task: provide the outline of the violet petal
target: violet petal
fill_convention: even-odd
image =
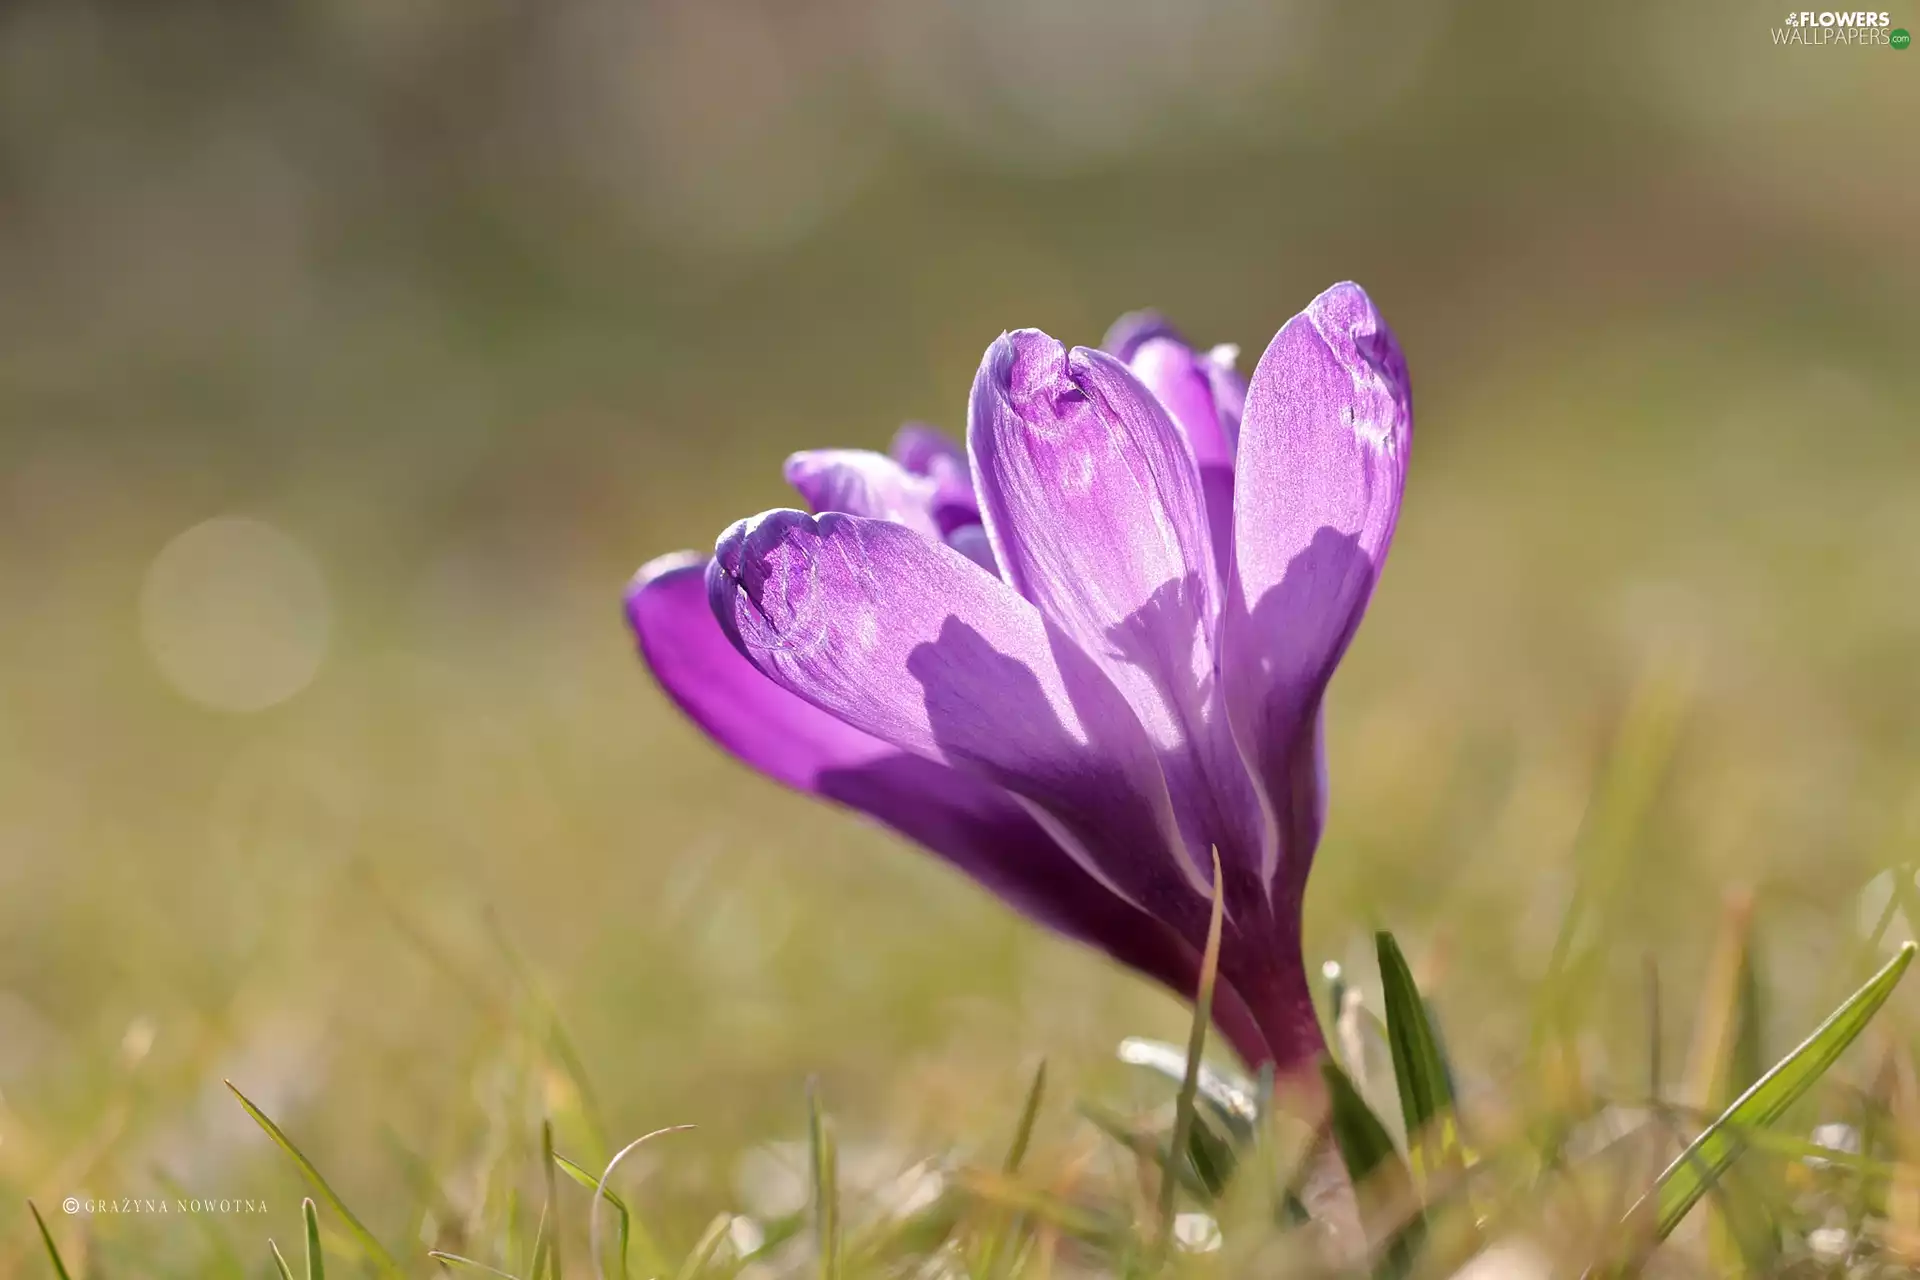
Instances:
[[[1159,755],[1183,833],[1185,854],[1198,872],[1210,873],[1209,847],[1219,847],[1224,866],[1250,875],[1264,864],[1269,829],[1219,700],[1214,647],[1219,597],[1205,506],[1192,456],[1162,404],[1117,360],[1103,352],[1065,348],[1036,330],[1005,335],[989,349],[974,386],[968,440],[987,529],[1008,581],[1099,664],[1139,717]]]
[[[1259,362],[1249,388],[1236,465],[1234,568],[1222,633],[1222,675],[1237,734],[1265,787],[1282,837],[1270,880],[1276,896],[1297,903],[1324,816],[1325,795],[1318,720],[1322,695],[1359,622],[1391,540],[1403,489],[1412,424],[1407,369],[1392,334],[1359,286],[1342,283],[1322,294],[1280,331]]]
[[[939,538],[941,532],[932,515],[937,484],[924,476],[914,474],[886,454],[854,449],[823,449],[797,452],[789,456],[784,467],[785,478],[815,513],[833,511],[897,522],[927,537]]]
[[[1054,842],[1021,804],[1000,788],[881,742],[775,684],[744,658],[723,633],[707,601],[705,556],[683,553],[656,559],[637,574],[626,595],[626,613],[647,666],[668,696],[719,745],[756,770],[784,784],[864,813],[932,851],[1020,912],[1185,994],[1198,984],[1198,952],[1166,926],[1109,892]],[[1222,1016],[1236,1046],[1253,1062],[1264,1051],[1244,1002],[1232,994]]]
[[[1164,780],[1140,722],[1101,671],[1027,602],[951,549],[890,523],[843,515],[772,511],[734,525],[720,538],[708,577],[709,599],[723,629],[753,664],[779,684],[857,728],[907,751],[1004,787],[1027,800],[1046,828],[1097,878],[1134,903],[1181,928],[1202,917],[1205,890],[1171,853],[1178,840]]]

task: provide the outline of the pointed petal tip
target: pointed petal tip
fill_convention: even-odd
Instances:
[[[1004,332],[988,350],[976,379],[972,406],[975,416],[982,407],[981,398],[986,395],[989,403],[1005,403],[1023,418],[1034,403],[1051,399],[1053,395],[1072,390],[1070,368],[1073,354],[1085,349],[1068,347],[1041,329],[1025,328]]]
[[[1295,320],[1309,323],[1323,346],[1352,379],[1354,401],[1345,418],[1360,441],[1391,456],[1403,456],[1412,428],[1411,391],[1407,364],[1393,332],[1364,288],[1351,281],[1342,281],[1321,292]]]
[[[731,558],[735,561],[745,543],[756,531],[769,522],[784,523],[789,520],[811,522],[812,518],[808,513],[792,508],[772,508],[734,521],[723,530],[716,540],[714,554],[716,564]]]
[[[665,581],[691,570],[703,570],[709,555],[690,549],[660,555],[642,565],[629,579],[622,594],[623,614],[638,637],[643,625],[642,611],[649,592],[656,590]]]
[[[708,557],[706,553],[690,549],[661,554],[643,564],[633,575],[629,584],[629,594],[639,591],[656,580],[669,574],[695,566],[703,564]]]
[[[947,459],[964,468],[966,452],[946,432],[931,424],[917,420],[903,423],[895,433],[888,451],[890,456],[909,471],[917,475],[926,475],[937,460]]]
[[[1102,341],[1102,348],[1123,362],[1130,362],[1140,347],[1152,339],[1168,339],[1186,346],[1185,339],[1177,328],[1161,313],[1151,308],[1126,312],[1112,323]]]
[[[705,576],[709,602],[725,634],[750,659],[753,647],[777,646],[815,622],[816,603],[809,588],[811,563],[808,549],[795,534],[810,535],[814,543],[851,517],[833,511],[817,516],[789,508],[774,508],[735,522],[721,534]]]

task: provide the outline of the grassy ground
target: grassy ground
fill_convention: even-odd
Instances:
[[[1250,353],[1326,283],[1361,279],[1399,330],[1417,389],[1413,477],[1392,564],[1330,705],[1332,818],[1309,894],[1308,947],[1383,1017],[1373,934],[1396,933],[1443,1029],[1475,1143],[1505,1153],[1671,1111],[1682,1133],[1792,1047],[1920,927],[1906,907],[1920,850],[1920,438],[1912,431],[1920,271],[1901,249],[1920,191],[1901,154],[1917,55],[1776,56],[1757,17],[1640,7],[1549,20],[1522,6],[1411,7],[1379,28],[1323,15],[1314,57],[1231,62],[1231,7],[1215,6],[1207,75],[1172,76],[1153,33],[1085,60],[1128,72],[1119,103],[1092,77],[1033,99],[1037,75],[904,75],[844,61],[916,45],[858,5],[790,30],[744,5],[731,32],[631,30],[584,3],[523,26],[422,6],[404,23],[340,2],[247,19],[20,7],[0,24],[0,162],[11,215],[0,246],[0,1199],[36,1202],[75,1275],[270,1275],[265,1239],[295,1243],[307,1184],[221,1081],[229,1080],[279,1124],[410,1275],[440,1246],[526,1276],[544,1187],[540,1136],[593,1172],[633,1137],[677,1123],[612,1178],[670,1275],[726,1214],[723,1269],[808,1204],[808,1080],[834,1121],[850,1243],[879,1209],[1003,1164],[1039,1060],[1049,1073],[1023,1177],[1154,1230],[1157,1196],[1077,1103],[1166,1120],[1173,1084],[1114,1058],[1123,1036],[1182,1041],[1186,1008],[1027,925],[888,836],[747,776],[675,717],[632,658],[616,604],[632,568],[786,498],[777,467],[794,447],[879,444],[906,417],[957,427],[979,352],[1014,324],[1092,343],[1115,314],[1148,303]],[[1745,1202],[1778,1211],[1781,1267],[1840,1268],[1812,1239],[1891,1257],[1916,1239],[1914,995],[1903,990],[1777,1131],[1800,1143],[1822,1122],[1870,1128],[1867,1171],[1756,1151]],[[1556,1188],[1588,1188],[1584,1218],[1533,1204],[1521,1236],[1559,1262],[1579,1255],[1675,1144],[1646,1136]],[[1081,1274],[1092,1255],[1003,1251],[1005,1196],[969,1219],[959,1267]],[[1359,1011],[1342,1044],[1391,1128],[1399,1104]],[[46,1273],[32,1218],[0,1213],[0,1275]],[[67,1199],[210,1198],[211,1213],[63,1213]],[[1678,1270],[1733,1256],[1702,1214],[1659,1258]],[[587,1190],[562,1181],[567,1275],[585,1275]],[[1227,1209],[1227,1248],[1176,1265],[1271,1274]],[[905,1273],[937,1248],[891,1238],[846,1265]],[[349,1271],[346,1221],[323,1201],[318,1227]],[[221,516],[212,548],[198,561],[174,540]],[[814,1266],[804,1229],[767,1266]],[[1572,964],[1548,982],[1567,920]]]

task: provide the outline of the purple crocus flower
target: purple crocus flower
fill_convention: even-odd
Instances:
[[[1302,895],[1327,804],[1320,715],[1324,691],[1360,620],[1387,552],[1401,501],[1412,424],[1407,369],[1392,334],[1360,287],[1332,287],[1280,330],[1245,384],[1228,349],[1199,353],[1152,315],[1124,317],[1101,350],[1069,349],[1035,329],[1003,334],[987,351],[972,390],[965,452],[928,427],[903,428],[889,456],[854,450],[805,451],[788,459],[786,475],[815,514],[776,509],[732,525],[709,557],[688,552],[649,563],[630,586],[626,606],[644,657],[668,695],[722,746],[771,778],[868,814],[938,854],[1025,914],[1189,996],[1196,987],[1217,849],[1227,912],[1214,1017],[1244,1060],[1295,1072],[1323,1049],[1300,945]]]

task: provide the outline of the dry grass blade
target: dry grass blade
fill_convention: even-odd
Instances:
[[[1188,1042],[1186,1071],[1178,1095],[1168,1166],[1159,1186],[1157,1251],[1164,1258],[1172,1240],[1178,1180],[1170,1176],[1173,1163],[1185,1158],[1192,1133],[1201,1066],[1218,967],[1224,916],[1224,888],[1218,849],[1213,850],[1213,890],[1208,932],[1200,971],[1192,1025]]]
[[[621,1270],[624,1277],[626,1267],[625,1248],[625,1226],[632,1220],[626,1208],[608,1189],[608,1184],[616,1168],[626,1157],[653,1138],[666,1134],[691,1130],[695,1126],[679,1125],[654,1130],[632,1141],[622,1148],[611,1158],[593,1189],[594,1194],[589,1213],[589,1245],[595,1261],[596,1273],[604,1277],[601,1261],[603,1256],[600,1223],[600,1213],[603,1202],[611,1200],[622,1214],[623,1236],[621,1255]],[[549,1151],[549,1164],[556,1160]]]
[[[810,1082],[808,1091],[809,1137],[816,1233],[819,1252],[819,1272],[822,1280],[836,1280],[839,1266],[839,1220],[837,1147],[831,1121],[826,1117],[820,1104],[817,1085]]]
[[[507,1272],[463,1256],[440,1250],[430,1250],[426,1256],[444,1265],[449,1264],[506,1280],[519,1280],[519,1278]]]

